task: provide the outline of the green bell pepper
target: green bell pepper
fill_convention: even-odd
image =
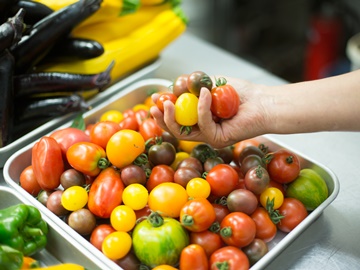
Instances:
[[[4,245],[0,245],[0,269],[5,270],[17,270],[21,268],[23,264],[23,254],[19,251],[8,246]]]
[[[23,253],[24,256],[30,256],[44,248],[47,243],[47,239],[48,227],[46,222],[42,219],[40,211],[36,207],[23,204],[19,204],[0,210],[0,244],[9,246]]]

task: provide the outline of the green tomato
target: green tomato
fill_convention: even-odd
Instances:
[[[138,259],[144,264],[152,268],[158,265],[170,265],[174,266],[178,263],[182,249],[186,247],[189,243],[189,235],[185,228],[175,219],[167,217],[162,217],[154,211],[149,217],[136,225],[132,234],[134,251]]]

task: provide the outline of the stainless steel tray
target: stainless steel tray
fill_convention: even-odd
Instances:
[[[317,171],[326,181],[329,191],[329,197],[300,224],[291,232],[287,234],[279,232],[274,240],[268,243],[270,251],[258,262],[250,269],[264,269],[268,263],[277,256],[309,226],[310,224],[314,222],[323,211],[336,197],[339,191],[339,183],[337,178],[331,170],[299,152],[286,146],[279,141],[275,141],[268,136],[261,136],[258,139],[266,144],[270,150],[275,150],[281,148],[286,148],[292,151],[298,155],[301,161],[302,168],[311,168]],[[118,93],[94,109],[86,113],[84,116],[86,123],[93,123],[97,121],[102,113],[110,109],[116,109],[123,110],[129,108],[138,103],[143,102],[149,89],[155,88],[166,91],[171,82],[166,80],[154,79],[149,79],[137,82]],[[57,223],[61,223],[62,221],[34,198],[22,189],[19,185],[19,176],[22,170],[31,163],[31,149],[35,141],[15,153],[10,157],[6,163],[3,171],[5,180],[9,185],[39,208],[42,212]],[[83,238],[68,226],[62,226],[62,229],[89,251],[104,262],[108,263],[111,269],[121,269],[109,260],[99,251]],[[61,127],[70,126],[70,122]]]
[[[102,261],[88,253],[82,247],[79,243],[74,241],[68,234],[62,232],[56,220],[55,221],[43,214],[42,217],[44,221],[48,223],[49,231],[47,237],[48,243],[45,249],[32,256],[34,258],[40,261],[42,266],[47,266],[65,263],[75,263],[83,266],[88,269],[106,269],[106,265],[102,263]],[[0,186],[0,210],[17,204],[23,203],[29,205],[33,204],[11,188]]]
[[[61,117],[51,120],[35,129],[11,143],[5,146],[0,148],[0,168],[4,168],[3,167],[8,157],[16,151],[20,149],[28,144],[34,140],[39,138],[49,132],[53,130],[57,127],[67,122],[75,117],[77,113],[71,113]],[[89,105],[95,107],[103,102],[107,99],[115,94],[122,89],[136,81],[152,77],[155,70],[159,67],[161,62],[159,58],[131,74],[123,78],[116,83],[110,86],[102,92],[97,94],[88,101]]]

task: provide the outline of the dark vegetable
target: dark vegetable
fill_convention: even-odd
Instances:
[[[12,78],[14,70],[14,59],[7,49],[0,54],[0,117],[0,147],[7,145],[11,140],[10,135],[11,137],[13,126],[14,102],[14,92]]]
[[[8,19],[7,21],[0,25],[0,52],[1,52],[6,49],[9,48],[20,41],[22,37],[22,34],[24,29],[24,25],[23,20],[25,15],[25,11],[24,9],[20,9],[14,17]]]
[[[15,4],[18,0],[0,0],[0,23],[2,23],[6,21],[10,15],[10,10],[11,6]]]
[[[83,97],[79,95],[74,94],[67,96],[58,96],[43,98],[21,98],[17,99],[16,103],[18,106],[16,110],[16,121],[20,122],[39,117],[55,117],[64,115],[73,112],[84,111],[90,109],[90,107],[85,101]]]
[[[16,73],[21,74],[28,71],[46,55],[55,43],[68,35],[72,29],[100,8],[101,0],[79,0],[73,4],[69,5],[64,8],[54,12],[44,18],[34,25],[26,38],[22,38],[20,42],[13,48],[12,52],[16,60]]]
[[[44,60],[44,61],[48,61],[56,59],[61,59],[61,61],[68,60],[72,61],[76,59],[90,59],[101,55],[104,53],[104,49],[102,45],[97,41],[88,39],[80,38],[72,38],[68,37],[56,43],[50,51]]]
[[[14,89],[16,97],[33,95],[42,93],[61,92],[70,92],[83,91],[97,89],[101,90],[111,82],[110,73],[114,65],[113,61],[105,71],[97,74],[88,75],[56,72],[49,72],[31,73],[14,76]]]
[[[47,234],[48,230],[47,223],[42,219],[40,211],[36,207],[23,204],[19,204],[0,210],[0,244],[7,245],[21,252],[26,256],[29,256],[43,249],[47,243]]]
[[[23,264],[23,255],[21,252],[6,245],[0,245],[0,269],[12,270],[16,270],[20,269]]]
[[[12,13],[16,13],[19,9],[23,9],[26,11],[26,15],[24,19],[25,23],[28,25],[33,25],[53,12],[53,10],[47,6],[39,2],[26,0],[21,0],[17,2],[11,7],[11,9]]]

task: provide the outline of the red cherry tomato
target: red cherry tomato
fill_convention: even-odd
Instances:
[[[160,95],[156,103],[157,108],[158,107],[160,111],[164,112],[164,108],[163,104],[166,100],[170,100],[174,105],[177,99],[177,96],[175,94],[168,92],[163,92],[165,93],[160,93]]]
[[[240,249],[233,246],[226,246],[217,250],[211,255],[209,263],[210,270],[226,269],[229,270],[248,270],[250,267],[249,261],[247,257],[244,252]]]
[[[211,193],[216,196],[219,197],[226,196],[232,191],[233,191],[238,184],[239,178],[238,174],[235,169],[231,166],[227,164],[218,164],[211,169],[206,176],[206,179],[209,183],[211,187]]]
[[[292,230],[305,219],[308,215],[308,213],[303,203],[298,200],[294,198],[285,198],[282,205],[278,210],[279,210],[279,212],[283,217],[277,225],[278,229],[284,232],[289,232]]]
[[[277,231],[277,227],[276,226],[272,221],[268,213],[264,208],[260,207],[259,207],[252,213],[251,217],[254,221],[256,225],[256,238],[259,238],[266,242],[268,242],[272,240],[276,235]]]
[[[281,149],[268,155],[272,156],[270,161],[267,165],[267,170],[269,174],[271,179],[282,184],[290,183],[295,180],[298,176],[300,172],[301,168],[299,159],[297,155],[286,149]]]
[[[95,247],[101,251],[102,243],[104,241],[105,237],[111,233],[116,231],[111,225],[107,224],[99,224],[92,232],[90,238],[90,243],[95,246]]]
[[[146,141],[153,138],[154,139],[161,136],[163,131],[162,129],[153,118],[148,118],[144,120],[143,120],[139,127],[139,132],[143,137],[145,141]]]
[[[101,147],[105,149],[108,141],[113,134],[114,134],[121,129],[118,123],[110,121],[103,121],[95,123],[90,133],[90,142],[100,145]]]

